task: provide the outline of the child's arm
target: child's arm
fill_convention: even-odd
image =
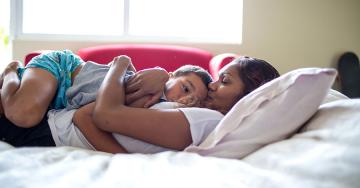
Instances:
[[[96,150],[105,152],[114,153],[127,153],[127,152],[114,138],[111,133],[103,131],[97,128],[94,124],[92,120],[92,114],[95,104],[96,103],[91,103],[89,104],[84,106],[77,110],[74,115],[73,120],[74,124],[78,127],[88,141],[94,146]]]
[[[137,72],[134,77],[129,80],[126,84],[126,104],[130,106],[138,107],[142,107],[146,108],[158,102],[164,91],[165,85],[169,78],[168,72],[164,69],[157,67],[158,68],[145,69]]]

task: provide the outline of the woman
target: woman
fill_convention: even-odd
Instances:
[[[161,110],[141,109],[128,107],[124,105],[125,99],[123,84],[118,78],[124,76],[124,72],[129,64],[126,59],[112,66],[105,79],[99,91],[95,104],[79,110],[75,114],[74,121],[90,143],[96,147],[102,145],[94,133],[100,130],[104,131],[117,133],[170,149],[177,150],[182,150],[191,144],[199,145],[216,126],[223,116],[231,109],[234,104],[244,96],[263,84],[279,76],[278,71],[267,62],[259,59],[248,57],[240,57],[235,60],[221,69],[218,81],[209,84],[209,89],[208,96],[203,104],[205,108],[185,108]],[[121,143],[123,148],[128,150],[127,144],[132,145],[128,143]],[[87,119],[89,124],[82,123],[83,119]],[[91,130],[88,125],[96,126]]]

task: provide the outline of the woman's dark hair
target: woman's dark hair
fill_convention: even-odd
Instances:
[[[239,75],[245,86],[243,96],[247,95],[249,93],[267,82],[279,77],[279,74],[277,70],[269,63],[263,60],[251,57],[243,56],[233,59],[232,63],[236,63],[240,66],[238,66]]]

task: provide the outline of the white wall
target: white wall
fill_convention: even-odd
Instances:
[[[360,55],[360,0],[244,0],[244,8],[243,43],[240,45],[229,45],[189,44],[180,44],[197,47],[207,50],[215,54],[226,52],[241,54],[258,57],[266,60],[272,63],[282,73],[296,68],[313,66],[322,67],[335,67],[338,59],[341,54],[346,51],[352,51]],[[25,54],[31,51],[43,49],[70,49],[75,51],[82,47],[104,44],[104,42],[78,41],[54,41],[22,40],[17,39],[13,41],[13,53],[15,59],[24,59]]]

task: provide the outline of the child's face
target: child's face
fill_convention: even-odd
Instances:
[[[165,90],[165,95],[168,101],[173,102],[178,102],[183,103],[192,104],[189,106],[199,106],[198,104],[206,98],[208,90],[204,83],[202,81],[200,77],[193,73],[191,73],[186,75],[177,77],[170,77],[169,81],[166,83]]]

